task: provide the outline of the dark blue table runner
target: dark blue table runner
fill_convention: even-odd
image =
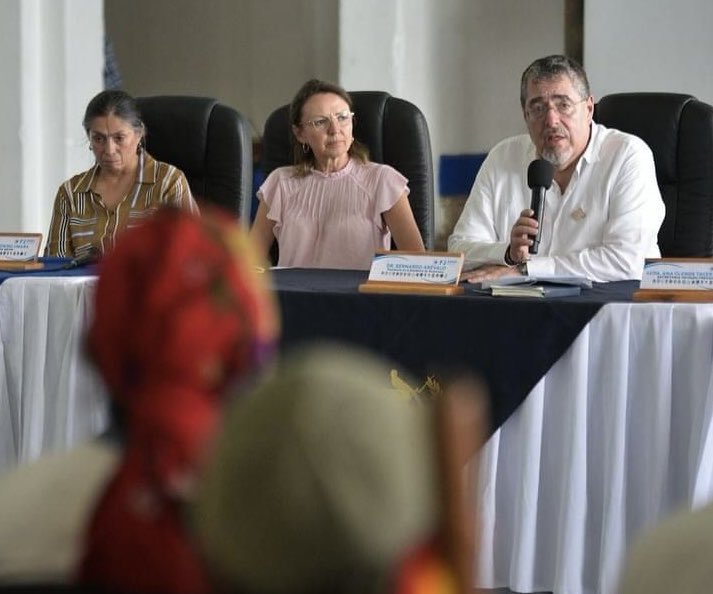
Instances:
[[[599,284],[579,296],[553,299],[491,297],[468,292],[461,296],[442,296],[360,294],[357,286],[367,278],[367,272],[328,270],[284,269],[273,271],[272,277],[280,304],[282,320],[282,346],[287,347],[318,339],[329,339],[360,345],[383,355],[411,374],[419,382],[429,375],[445,377],[463,370],[478,372],[486,381],[490,390],[492,427],[497,428],[505,421],[548,370],[562,355],[603,304],[614,301],[630,301],[639,281]],[[18,276],[82,276],[98,274],[97,265],[65,269],[68,259],[43,258],[46,268],[36,271],[0,272],[0,282]]]
[[[0,284],[9,278],[38,276],[43,277],[54,277],[85,276],[97,274],[97,265],[93,264],[85,265],[73,268],[65,268],[71,262],[71,258],[44,257],[39,259],[44,264],[44,268],[33,270],[21,270],[13,271],[0,269]]]
[[[562,355],[603,304],[614,301],[631,301],[631,295],[638,286],[638,281],[598,284],[578,296],[554,299],[492,297],[468,293],[461,296],[438,296],[371,294],[358,294],[358,285],[366,279],[367,272],[326,270],[285,269],[273,271],[273,280],[281,306],[283,345],[287,347],[317,339],[330,339],[357,344],[385,355],[421,381],[428,375],[446,376],[465,369],[477,372],[486,380],[490,391],[492,427],[497,428],[506,420],[549,369]]]

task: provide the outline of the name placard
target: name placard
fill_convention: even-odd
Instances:
[[[635,301],[649,301],[653,300],[668,301],[713,301],[713,258],[663,258],[646,260],[639,289],[633,296]]]
[[[713,290],[713,259],[656,259],[646,261],[640,285],[640,289],[665,289],[688,290]]]
[[[360,285],[359,290],[363,292],[401,292],[437,294],[456,294],[464,292],[458,283],[464,260],[463,254],[447,252],[410,252],[396,251],[379,251],[374,257],[367,282]]]
[[[24,269],[41,268],[43,265],[37,261],[43,237],[41,233],[0,233],[0,268],[11,269]]]

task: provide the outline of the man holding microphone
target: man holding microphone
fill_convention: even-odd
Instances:
[[[463,211],[448,242],[449,251],[464,252],[466,264],[463,278],[475,282],[521,274],[536,276],[583,276],[598,282],[641,278],[645,258],[661,256],[656,237],[666,212],[657,183],[653,156],[648,146],[638,137],[602,126],[593,121],[594,102],[585,71],[576,61],[561,55],[553,55],[534,61],[522,74],[520,99],[528,134],[504,139],[492,149],[481,167]]]

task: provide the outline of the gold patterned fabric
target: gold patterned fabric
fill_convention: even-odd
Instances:
[[[119,204],[112,208],[107,208],[95,188],[97,177],[101,167],[97,164],[88,171],[74,176],[61,185],[56,195],[45,254],[49,256],[80,257],[95,249],[103,253],[111,249],[120,233],[141,223],[163,205],[171,205],[197,213],[198,208],[193,198],[186,178],[182,171],[170,164],[157,161],[143,150],[139,159],[137,182]]]

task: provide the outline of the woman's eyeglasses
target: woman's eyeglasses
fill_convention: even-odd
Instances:
[[[305,124],[311,125],[316,130],[321,132],[326,131],[329,129],[332,118],[334,118],[339,128],[343,128],[352,122],[354,113],[347,110],[346,110],[328,115],[317,116],[305,122]]]

